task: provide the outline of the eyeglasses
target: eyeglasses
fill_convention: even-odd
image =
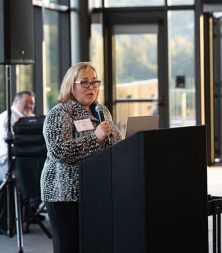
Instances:
[[[82,85],[80,86],[84,88],[89,88],[91,86],[94,88],[98,88],[100,86],[101,82],[102,81],[97,80],[93,81],[89,81],[85,80],[87,81],[77,81],[74,83]]]

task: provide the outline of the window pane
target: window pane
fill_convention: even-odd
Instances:
[[[102,25],[100,24],[92,24],[91,27],[91,31],[90,50],[90,59],[91,61],[94,65],[97,71],[98,79],[100,79],[102,82],[100,88],[99,99],[98,97],[99,102],[104,103],[104,84],[103,79],[104,75],[103,70],[104,69],[103,64],[103,44],[102,29]]]
[[[16,89],[17,91],[28,90],[33,91],[33,65],[17,65],[16,68]]]
[[[168,0],[168,4],[169,6],[174,5],[194,5],[194,0]]]
[[[102,7],[102,3],[101,0],[89,0],[89,9]]]
[[[70,7],[75,8],[77,8],[79,5],[79,0],[70,0]]]
[[[194,11],[170,11],[168,14],[168,22],[169,32],[168,36],[169,50],[169,89],[170,101],[170,124],[172,127],[177,126],[194,125],[196,124],[195,99],[195,68],[194,45]]]
[[[132,1],[126,0],[105,0],[105,7],[121,7],[138,6],[163,6],[165,4],[165,0],[130,0]]]
[[[118,83],[116,87],[116,95],[117,99],[129,99],[127,100],[134,99],[157,99],[158,97],[158,79],[156,78],[152,79],[149,79],[140,81],[136,81],[124,83]]]
[[[105,0],[104,3],[105,7],[126,7],[135,6],[133,7],[142,6],[161,6],[165,5],[165,0],[130,0],[132,1],[124,0],[119,1],[117,0]],[[89,3],[90,9],[95,8],[103,7],[102,6],[102,1],[100,0],[89,0]]]
[[[141,99],[158,98],[157,62],[157,33],[152,34],[123,34],[115,36],[116,54],[115,68],[116,74],[116,84],[117,82],[116,97],[118,99]],[[137,47],[134,45],[137,44]]]
[[[45,0],[45,2],[52,3],[59,3],[59,0]]]
[[[44,25],[43,29],[44,31],[43,54],[43,71],[44,93],[44,113],[45,113],[54,106],[57,102],[57,97],[59,90],[59,54],[58,31],[58,13],[54,11],[48,10],[44,10]]]
[[[152,115],[158,113],[158,66],[158,27],[154,24],[149,24],[145,25],[136,25],[116,26],[114,27],[113,46],[114,61],[113,65],[115,90],[115,98],[114,103],[116,106],[114,110],[116,122],[124,137],[126,118],[130,116],[135,116]]]
[[[0,65],[0,113],[5,110],[5,101],[4,97],[5,87],[5,80],[4,76],[5,74],[4,67],[6,66]]]

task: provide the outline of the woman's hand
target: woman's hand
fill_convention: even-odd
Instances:
[[[97,137],[98,141],[103,141],[110,133],[110,126],[108,122],[106,121],[104,121],[100,123],[97,127],[94,133],[95,133],[96,137]]]

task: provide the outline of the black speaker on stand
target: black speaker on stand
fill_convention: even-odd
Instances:
[[[30,64],[34,63],[34,44],[33,21],[33,9],[32,0],[0,0],[0,64],[8,65],[15,64]]]
[[[7,235],[12,238],[13,234],[13,214],[14,212],[12,203],[13,195],[14,193],[17,238],[18,248],[19,253],[23,253],[23,241],[22,226],[20,204],[19,198],[18,196],[17,181],[12,172],[13,170],[12,146],[13,140],[13,135],[11,123],[11,89],[12,91],[11,82],[11,65],[22,64],[34,64],[34,33],[33,29],[34,25],[33,14],[33,7],[32,0],[0,0],[0,64],[5,65],[6,84],[7,116],[8,116],[7,129],[5,140],[8,146],[8,169],[4,180],[0,187],[0,192],[7,188]]]

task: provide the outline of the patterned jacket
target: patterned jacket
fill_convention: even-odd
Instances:
[[[78,120],[86,119],[90,118],[95,129],[99,124],[99,120],[90,114],[77,102],[71,100],[65,103],[60,103],[53,107],[46,116],[43,128],[43,134],[46,142],[47,150],[47,158],[45,162],[41,177],[41,197],[43,201],[53,202],[62,201],[78,201],[79,177],[79,168],[78,161],[99,152],[120,141],[121,141],[121,135],[119,130],[113,123],[111,115],[107,108],[103,106],[104,115],[106,120],[110,122],[111,127],[110,142],[107,137],[103,142],[98,142],[93,130],[77,131],[74,122]]]

